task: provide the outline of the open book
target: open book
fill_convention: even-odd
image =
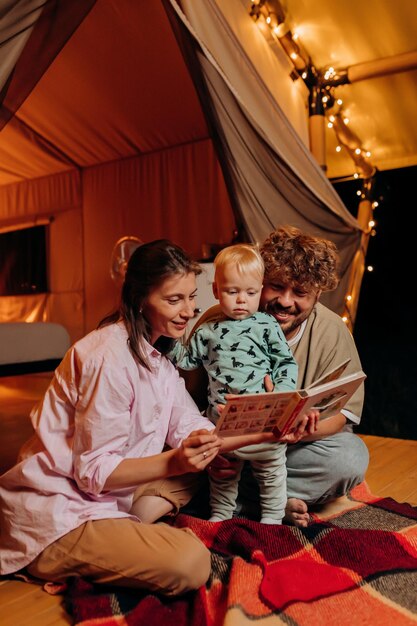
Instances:
[[[306,413],[313,409],[318,410],[320,414],[319,419],[324,419],[339,413],[366,377],[363,371],[356,372],[349,375],[342,376],[350,360],[349,359],[304,389],[292,391],[282,391],[229,396],[226,404],[216,425],[216,433],[224,437],[252,433],[277,431],[282,435],[296,427]]]

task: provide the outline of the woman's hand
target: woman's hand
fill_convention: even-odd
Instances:
[[[198,472],[203,470],[211,463],[218,453],[221,445],[221,441],[219,437],[211,431],[201,429],[190,433],[187,438],[183,440],[180,447],[175,450],[175,454],[172,460],[175,465],[173,469],[173,473],[178,474],[183,474],[193,472]]]

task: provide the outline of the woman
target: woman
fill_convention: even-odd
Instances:
[[[58,368],[41,404],[31,415],[36,435],[26,445],[20,462],[0,478],[1,574],[8,574],[24,568],[31,575],[44,580],[60,581],[72,575],[83,576],[95,582],[144,588],[172,595],[197,588],[206,582],[210,572],[209,550],[189,531],[151,522],[187,503],[192,494],[189,476],[204,469],[218,453],[272,438],[272,434],[229,438],[223,441],[210,432],[214,425],[201,415],[185,389],[181,378],[165,356],[175,340],[182,337],[195,308],[196,276],[201,270],[181,249],[164,239],[139,246],[130,259],[123,286],[119,311],[104,319],[97,329],[76,343],[68,352]],[[163,452],[166,443],[171,448]]]

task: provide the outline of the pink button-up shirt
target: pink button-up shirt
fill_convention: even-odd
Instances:
[[[153,371],[137,365],[128,348],[126,330],[122,324],[113,324],[92,332],[75,344],[64,357],[40,405],[33,410],[31,417],[36,434],[25,447],[24,459],[0,478],[0,574],[6,574],[20,569],[29,563],[46,547],[63,535],[87,521],[106,518],[128,517],[135,488],[102,492],[106,479],[123,459],[145,457],[160,453],[165,443],[175,449],[192,430],[202,428],[213,429],[212,423],[201,415],[172,364],[148,343],[147,352]]]

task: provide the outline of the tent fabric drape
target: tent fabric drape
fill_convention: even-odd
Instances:
[[[7,83],[12,73],[14,67],[31,34],[32,30],[42,11],[46,0],[3,0],[0,13],[1,20],[0,39],[0,95],[5,85],[7,90]]]
[[[229,30],[215,1],[193,2],[183,0],[182,5],[198,34],[198,45],[194,49],[204,81],[204,93],[201,97],[202,105],[212,127],[216,128],[217,145],[226,180],[250,240],[260,242],[279,224],[290,223],[310,232],[329,238],[337,245],[341,260],[341,281],[337,290],[324,296],[324,302],[337,312],[342,312],[351,263],[360,243],[361,230],[357,222],[349,213],[277,103],[265,95],[266,87],[251,63],[249,72],[238,71],[236,64],[242,65],[244,52],[227,39]],[[201,76],[196,76],[196,60],[188,58],[197,88],[201,90]],[[183,43],[182,47],[189,58],[191,46]],[[182,29],[176,29],[180,37],[187,38],[187,33]],[[173,5],[178,15],[178,6],[171,0]],[[210,51],[206,44],[208,39],[210,43]],[[205,42],[199,38],[202,32]]]
[[[226,3],[221,3],[215,0],[181,0],[187,19],[184,23],[187,28],[190,22],[201,49],[206,57],[221,76],[245,113],[249,122],[255,126],[273,150],[285,160],[291,169],[321,201],[353,228],[359,229],[357,222],[349,213],[295,128],[295,119],[290,123],[289,118],[284,111],[289,105],[289,96],[285,93],[293,83],[289,77],[280,85],[281,89],[274,94],[283,102],[275,100],[252,62],[248,59],[245,51],[224,16],[223,11],[244,11],[240,2],[236,0]],[[256,28],[248,14],[243,16]],[[173,7],[179,7],[174,0],[170,0]],[[300,102],[293,100],[293,106],[300,106]],[[307,116],[304,123],[307,129]]]
[[[195,258],[201,259],[203,243],[229,243],[233,236],[235,224],[222,174],[210,139],[200,141],[146,155],[134,157],[84,170],[83,175],[84,261],[86,299],[86,329],[94,328],[100,319],[117,306],[118,302],[117,288],[110,278],[110,258],[112,249],[118,238],[127,235],[134,235],[145,241],[167,237],[183,247]]]
[[[3,22],[0,39],[0,46],[6,45],[3,51],[5,62],[0,79],[0,129],[8,122],[23,102],[70,37],[94,5],[96,0],[31,0],[23,2],[10,2],[4,9]]]
[[[29,216],[37,217],[50,215],[76,207],[80,208],[82,203],[82,195],[80,174],[76,169],[51,176],[21,182],[0,187],[0,224],[18,224],[27,221]]]

